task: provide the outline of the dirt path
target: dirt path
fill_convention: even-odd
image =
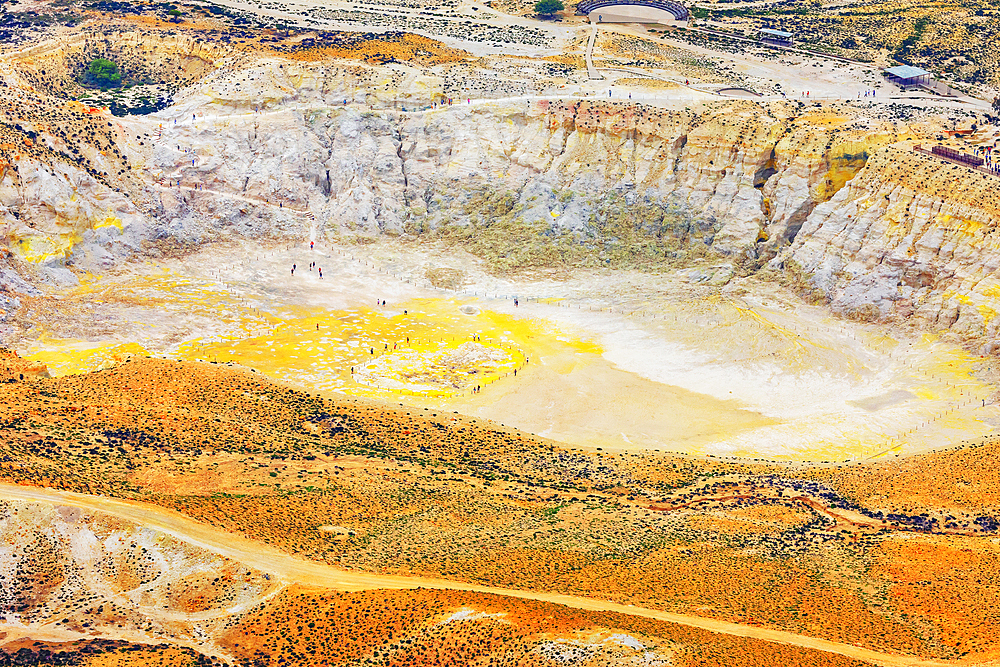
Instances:
[[[959,661],[927,661],[912,656],[887,654],[856,646],[777,630],[733,623],[707,618],[684,615],[583,597],[541,592],[504,589],[439,579],[381,575],[363,572],[342,570],[322,563],[302,560],[265,545],[205,524],[164,508],[137,502],[48,489],[0,484],[0,499],[75,507],[110,514],[162,532],[265,572],[273,574],[287,581],[342,590],[431,588],[468,591],[549,602],[577,609],[613,612],[649,618],[724,634],[747,637],[842,655],[886,667],[943,667],[974,663]]]
[[[598,28],[597,24],[593,24],[586,48],[585,57],[589,80],[600,80],[604,78],[598,71],[596,67],[594,66],[592,57],[594,45],[598,34]]]
[[[200,189],[191,185],[168,186],[158,182],[151,182],[150,186],[161,191],[183,191],[214,196],[223,197],[245,202],[257,206],[266,206],[281,211],[286,211],[290,214],[314,218],[315,216],[307,209],[299,209],[291,206],[287,207],[261,199],[237,194],[204,188]]]

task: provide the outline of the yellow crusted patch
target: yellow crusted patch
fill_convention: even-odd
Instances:
[[[466,393],[474,386],[484,386],[509,376],[522,367],[531,349],[564,350],[571,359],[583,354],[599,358],[604,351],[601,346],[554,328],[548,323],[481,309],[481,302],[446,299],[415,299],[390,308],[334,310],[288,306],[264,311],[238,302],[218,284],[183,278],[166,270],[154,275],[110,283],[87,275],[63,296],[69,303],[81,299],[157,307],[163,313],[180,312],[203,321],[212,333],[202,338],[187,340],[167,355],[181,359],[236,363],[281,380],[318,389],[369,396],[386,397],[399,394],[440,397]],[[90,371],[118,360],[122,353],[148,354],[142,347],[124,348],[113,345],[98,346],[82,341],[43,338],[32,352],[58,375]]]
[[[265,333],[219,341],[193,341],[182,346],[178,352],[180,358],[239,363],[279,379],[318,388],[360,395],[379,396],[399,394],[443,396],[466,392],[471,386],[488,384],[512,373],[524,363],[524,350],[542,340],[578,352],[602,353],[600,346],[547,332],[540,323],[473,308],[466,315],[456,300],[418,299],[400,305],[390,311],[366,309],[339,311],[293,309],[271,319],[272,324]]]
[[[68,257],[72,252],[75,246],[83,240],[83,229],[70,229],[63,233],[54,235],[44,235],[32,236],[18,239],[14,246],[15,251],[23,261],[38,264],[54,259],[60,259]],[[123,231],[123,221],[109,211],[105,217],[90,223],[90,228],[97,229],[108,227],[114,227]]]
[[[122,362],[131,356],[143,357],[150,354],[145,348],[135,343],[106,342],[97,344],[53,338],[44,335],[29,351],[28,359],[45,363],[51,375],[56,377],[81,373],[110,367]]]
[[[436,344],[413,345],[398,349],[395,343],[392,350],[359,367],[354,374],[355,381],[364,385],[401,393],[440,397],[464,393],[477,386],[484,386],[512,374],[523,366],[525,354],[515,347],[501,343],[470,340],[459,343],[443,341]]]
[[[104,219],[97,222],[92,227],[96,229],[107,227],[115,227],[123,231],[123,224],[121,219],[109,212],[107,216]]]
[[[76,232],[54,236],[39,236],[19,239],[14,245],[14,249],[21,259],[27,262],[36,264],[45,262],[51,259],[64,258],[71,254],[73,247],[82,239]]]

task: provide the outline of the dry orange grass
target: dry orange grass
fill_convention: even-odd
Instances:
[[[816,577],[815,571],[786,562],[776,562],[709,545],[679,546],[658,551],[632,561],[613,559],[592,559],[571,553],[536,550],[498,551],[475,558],[438,563],[414,563],[412,570],[428,575],[456,578],[503,587],[563,592],[768,627],[777,627],[833,640],[919,655],[924,649],[913,628],[869,608],[858,594]]]
[[[901,615],[934,619],[933,629],[937,643],[953,648],[956,653],[978,655],[984,658],[1000,657],[996,644],[996,628],[1000,623],[1000,548],[995,543],[986,548],[981,539],[958,536],[918,536],[912,535],[883,541],[874,551],[870,575],[874,580],[888,584],[887,603]]]
[[[820,478],[857,493],[864,504],[862,468],[803,470],[692,460],[654,455],[640,457],[564,451],[554,443],[455,415],[355,400],[332,400],[282,387],[252,373],[222,366],[142,359],[87,376],[7,382],[0,396],[0,427],[6,459],[0,463],[0,479],[145,499],[302,556],[379,571],[432,575],[498,586],[579,594],[794,631],[883,650],[947,657],[982,648],[983,638],[1000,627],[990,595],[976,595],[1000,575],[987,537],[967,541],[975,557],[953,575],[935,580],[934,595],[925,595],[901,573],[916,553],[935,560],[941,554],[933,544],[916,543],[915,551],[877,550],[886,538],[877,534],[845,537],[802,525],[812,512],[800,504],[698,503],[675,519],[645,510],[653,498],[700,478],[705,482],[674,495],[678,502],[708,495],[755,494],[754,473]],[[982,471],[981,497],[988,499],[998,486],[977,456],[993,451],[983,447],[870,467],[873,498],[894,483],[907,490],[910,471],[928,483],[923,497],[937,503],[948,497],[946,482],[933,480],[933,474],[961,475],[963,466]],[[169,602],[178,610],[198,610],[210,602],[213,581],[193,580]],[[211,489],[233,491],[212,495],[197,488],[215,473]],[[169,493],[171,479],[184,480],[185,494]],[[324,526],[343,527],[351,536],[320,530]],[[986,620],[979,627],[961,620],[963,615]],[[877,553],[877,580],[868,575]]]
[[[1000,439],[990,438],[980,444],[938,452],[908,457],[877,464],[852,466],[839,469],[821,469],[809,474],[826,481],[861,504],[880,509],[899,508],[936,508],[995,513],[1000,509],[1000,469],[994,464],[1000,457]]]
[[[210,662],[189,649],[166,646],[160,647],[143,647],[139,649],[132,647],[91,657],[84,663],[85,667],[201,667],[212,664],[220,664]]]
[[[203,452],[264,453],[295,457],[326,451],[447,464],[452,470],[491,480],[539,484],[576,491],[627,486],[622,481],[639,479],[651,486],[674,486],[692,480],[698,473],[724,466],[674,459],[666,466],[661,457],[649,456],[626,461],[598,455],[571,454],[567,465],[556,443],[464,417],[354,399],[328,399],[278,385],[254,373],[210,364],[140,359],[106,371],[49,380],[9,383],[0,398],[0,424],[10,424],[10,436],[22,457],[31,459],[32,465],[0,470],[0,477],[77,490],[136,491],[133,472],[176,454],[186,459]],[[565,482],[565,468],[578,464],[592,471],[586,478]]]
[[[10,642],[0,647],[0,663],[7,665],[19,665],[43,667],[73,665],[84,667],[208,667],[222,663],[197,653],[191,649],[162,645],[154,646],[107,640],[81,640],[63,643],[38,641],[25,639]]]
[[[208,523],[241,533],[252,539],[271,544],[287,551],[323,560],[336,541],[336,535],[319,529],[324,525],[346,526],[363,532],[369,525],[393,519],[405,511],[409,504],[405,499],[375,492],[369,497],[339,492],[325,493],[304,493],[273,495],[249,495],[238,497],[161,496],[156,502]]]
[[[794,526],[801,526],[812,520],[815,515],[804,507],[773,504],[762,504],[743,507],[726,508],[719,511],[691,516],[688,523],[697,530],[743,535],[771,533],[780,533]]]
[[[619,79],[615,81],[616,85],[643,88],[657,90],[669,90],[680,89],[682,86],[678,83],[642,77]]]
[[[242,659],[280,661],[292,667],[365,663],[395,667],[427,665],[446,667],[465,665],[551,665],[540,648],[551,641],[582,645],[581,638],[607,637],[611,632],[630,633],[661,659],[669,659],[675,666],[744,667],[777,664],[793,666],[824,665],[843,667],[865,664],[846,658],[744,638],[728,636],[666,623],[616,614],[581,611],[546,603],[465,592],[425,590],[330,593],[293,586],[270,604],[251,613],[229,632],[222,645]],[[608,664],[597,657],[595,664]],[[464,611],[466,618],[453,616]]]

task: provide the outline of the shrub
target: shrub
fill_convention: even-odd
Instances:
[[[122,78],[118,66],[115,62],[102,58],[96,58],[91,62],[84,75],[84,83],[105,90],[112,88],[120,87]]]
[[[564,3],[560,0],[539,0],[535,5],[536,13],[543,16],[551,16],[564,9]]]

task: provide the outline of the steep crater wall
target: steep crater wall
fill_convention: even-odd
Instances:
[[[274,238],[353,235],[434,235],[464,244],[502,271],[549,265],[649,268],[707,263],[732,263],[735,273],[749,273],[765,266],[800,265],[842,313],[867,318],[918,316],[927,326],[950,329],[972,338],[992,336],[992,304],[987,277],[994,265],[991,230],[998,219],[987,194],[987,177],[908,153],[906,141],[929,137],[934,126],[873,118],[871,112],[853,107],[731,101],[673,110],[613,101],[545,100],[446,105],[420,111],[364,110],[359,101],[381,100],[405,89],[428,101],[439,99],[444,80],[418,68],[369,66],[355,62],[302,62],[264,56],[234,72],[224,68],[203,75],[179,94],[175,105],[155,115],[113,120],[78,109],[45,110],[46,96],[23,100],[10,111],[33,119],[8,130],[0,188],[6,243],[20,261],[39,266],[44,277],[72,262],[85,269],[101,268],[158,240],[186,245],[230,237]],[[52,114],[70,114],[82,128],[67,132]],[[178,43],[177,52],[192,54],[202,47]],[[218,54],[205,54],[206,68]]]
[[[1000,240],[997,229],[1000,219],[1000,179],[915,152],[905,143],[877,150],[854,179],[827,202],[820,204],[805,221],[795,241],[782,257],[793,259],[814,274],[815,283],[827,292],[835,309],[856,317],[905,321],[933,330],[946,331],[968,340],[983,341],[985,351],[996,352],[998,335],[997,313],[1000,309]]]

